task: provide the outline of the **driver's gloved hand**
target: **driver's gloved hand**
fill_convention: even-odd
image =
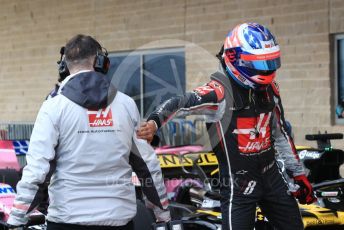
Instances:
[[[292,192],[292,193],[296,199],[297,198],[300,204],[309,204],[314,203],[317,199],[314,195],[313,189],[312,186],[305,175],[298,175],[300,176],[295,176],[294,179],[295,184],[299,185],[300,187],[296,192]]]

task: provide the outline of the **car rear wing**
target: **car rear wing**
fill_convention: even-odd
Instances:
[[[305,135],[305,139],[311,141],[317,141],[318,148],[321,149],[330,149],[332,148],[330,140],[341,139],[343,139],[343,134],[341,133],[326,133],[322,134],[318,133],[320,134],[309,134]]]

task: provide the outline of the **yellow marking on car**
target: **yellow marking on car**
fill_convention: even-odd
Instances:
[[[197,164],[201,166],[205,166],[218,165],[218,162],[216,157],[214,153],[210,152],[208,153],[195,153],[185,154],[183,158],[175,154],[159,154],[158,156],[158,160],[159,158],[161,168],[169,168],[187,166],[192,166],[193,159],[196,159],[198,155],[199,157]]]
[[[223,215],[219,212],[217,212],[209,210],[196,210],[197,213],[202,213],[217,217],[218,218],[220,219],[222,216]]]
[[[200,155],[200,160],[199,158],[198,164],[202,166],[208,166],[217,165],[218,163],[217,159],[214,153],[213,152],[201,153],[189,153],[185,154],[185,158],[182,160],[182,164],[181,161],[182,157],[178,156],[178,154],[174,154],[171,152],[172,153],[158,154],[158,158],[160,162],[160,166],[163,168],[169,168],[185,166],[192,166],[193,157],[191,156],[195,156]],[[312,147],[306,146],[296,146],[296,150],[312,149]],[[218,170],[212,172],[212,175],[218,173]]]
[[[210,175],[212,176],[218,173],[219,172],[219,168],[215,169],[214,171],[212,171]]]
[[[300,150],[311,149],[315,149],[309,146],[297,146],[299,145],[295,146],[296,150]]]
[[[316,205],[312,204],[313,205],[303,205],[299,204],[300,209],[302,213],[306,213],[310,214],[302,217],[303,221],[305,227],[315,226],[328,225],[344,225],[344,212],[342,211],[338,211],[320,207]]]
[[[304,225],[304,227],[317,226],[341,225],[344,225],[344,211],[339,211],[333,210],[326,208],[321,207],[314,204],[308,205],[303,205],[299,204],[299,208],[300,208],[302,214],[302,218]],[[257,207],[256,214],[258,220],[262,220],[264,219],[261,211],[259,207],[258,209]]]
[[[200,160],[199,158],[198,164],[202,166],[208,166],[217,165],[218,163],[217,159],[214,153],[213,152],[203,153],[189,153],[185,154],[185,158],[171,152],[171,153],[162,154],[158,154],[158,160],[159,158],[161,168],[171,168],[185,166],[192,166],[192,162],[195,156],[200,155]],[[296,146],[296,150],[312,149],[312,147],[306,146]],[[213,170],[212,175],[218,173],[218,169],[214,171]]]

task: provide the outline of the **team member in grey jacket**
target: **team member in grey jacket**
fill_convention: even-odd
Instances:
[[[65,56],[68,68],[71,74],[61,85],[60,94],[44,102],[38,114],[33,131],[27,156],[27,165],[24,169],[22,178],[17,187],[18,193],[8,223],[12,225],[19,225],[27,223],[27,215],[39,204],[41,188],[47,178],[52,175],[49,189],[50,205],[48,209],[48,229],[78,229],[84,225],[89,229],[132,229],[132,221],[136,213],[136,202],[134,186],[131,182],[132,167],[136,167],[135,173],[144,175],[146,179],[146,194],[151,202],[162,209],[166,209],[168,204],[159,164],[153,150],[146,141],[137,139],[135,130],[139,127],[139,113],[133,100],[129,97],[117,91],[100,72],[106,72],[109,63],[107,58],[98,42],[89,36],[77,35],[67,43]],[[169,220],[168,213],[164,219]]]

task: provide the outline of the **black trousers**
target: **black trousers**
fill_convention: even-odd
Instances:
[[[255,221],[256,207],[259,206],[270,223],[278,230],[300,230],[304,229],[298,205],[294,197],[293,197],[287,193],[287,186],[276,164],[273,164],[265,173],[251,173],[248,171],[243,171],[232,175],[233,182],[232,184],[233,188],[226,194],[221,202],[222,215],[223,225],[222,230],[250,230],[254,229]]]
[[[47,230],[134,230],[134,228],[133,221],[130,221],[127,225],[123,226],[95,226],[89,225],[91,226],[79,225],[74,224],[56,223],[48,221],[47,222]]]

